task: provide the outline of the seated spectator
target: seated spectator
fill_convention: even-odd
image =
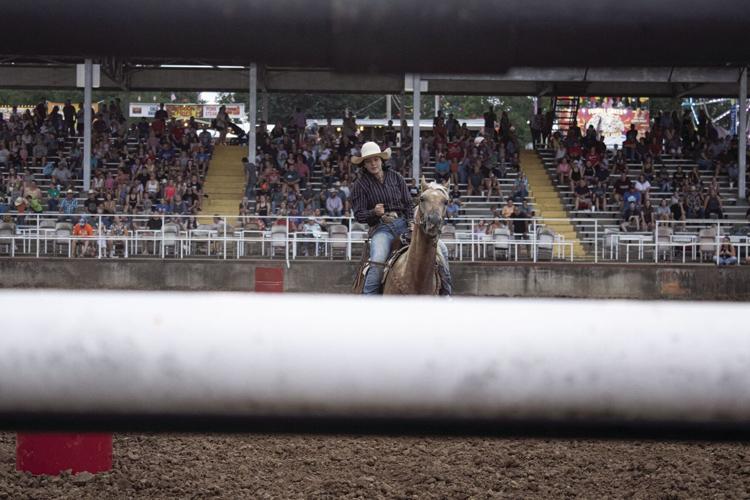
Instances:
[[[581,179],[578,183],[574,190],[575,200],[575,210],[582,210],[589,209],[592,205],[591,192],[588,185],[585,180]]]
[[[710,189],[707,197],[706,197],[703,209],[704,209],[704,216],[709,219],[712,215],[716,215],[716,217],[720,219],[723,218],[723,206],[722,201],[719,195],[717,190]]]
[[[108,231],[108,235],[120,239],[107,239],[106,246],[106,251],[110,258],[115,258],[118,251],[122,252],[124,257],[125,247],[127,243],[126,239],[129,233],[127,225],[123,222],[119,216],[115,216],[111,225]]]
[[[606,183],[602,181],[597,181],[592,191],[592,195],[593,201],[592,209],[596,210],[605,211],[607,207],[608,200],[607,195],[607,187]]]
[[[671,209],[671,219],[675,221],[685,221],[687,212],[684,203],[684,198],[676,195],[672,197],[671,202],[670,211]],[[684,224],[681,226],[684,227]]]
[[[662,168],[658,173],[652,183],[653,186],[657,186],[660,192],[668,193],[673,191],[671,181],[664,168]]]
[[[627,207],[624,211],[620,227],[623,232],[626,232],[632,229],[640,232],[640,227],[642,215],[641,210],[634,201],[629,201]]]
[[[638,179],[633,185],[636,191],[640,193],[642,200],[647,200],[649,196],[649,192],[651,188],[651,184],[645,177],[642,173],[638,178]]]
[[[512,196],[513,201],[520,203],[529,195],[528,188],[528,181],[526,177],[525,173],[521,172],[517,177],[514,183],[513,189]]]
[[[467,196],[483,196],[482,189],[481,189],[483,182],[483,176],[481,172],[480,164],[474,164],[473,170],[469,177],[467,187]]]
[[[619,179],[614,182],[613,189],[613,198],[618,204],[623,203],[625,194],[630,191],[631,187],[631,182],[627,177],[625,173],[622,173]]]
[[[53,178],[47,191],[47,210],[50,212],[54,212],[58,211],[59,206],[60,186],[57,184]]]
[[[509,197],[502,209],[501,214],[503,218],[508,219],[509,219],[512,214],[514,213],[515,207],[512,199],[510,198]]]
[[[450,172],[450,163],[442,152],[438,156],[435,166],[435,169],[438,183],[450,178],[451,173]]]
[[[501,187],[497,178],[494,173],[490,173],[488,177],[484,179],[484,190],[486,193],[487,198],[487,202],[489,202],[494,193],[500,199],[502,196]]]
[[[684,191],[686,180],[686,176],[683,170],[681,165],[678,165],[677,169],[672,176],[672,186],[675,191]]]
[[[575,188],[581,180],[585,179],[584,168],[581,162],[577,160],[573,162],[571,172],[569,177],[570,181],[570,189],[574,190]]]
[[[657,220],[663,221],[667,221],[671,220],[672,211],[671,210],[666,199],[662,199],[659,205],[656,209],[656,216]]]
[[[737,264],[736,250],[730,240],[729,236],[724,236],[719,251],[718,255],[716,257],[716,261],[719,266],[733,265]]]
[[[512,225],[512,232],[516,239],[528,239],[528,229],[529,221],[525,220],[526,216],[522,213],[520,207],[516,206],[515,205],[513,214],[511,214],[510,218]]]
[[[79,238],[88,238],[94,235],[93,227],[87,222],[85,217],[81,217],[78,222],[73,228],[72,235]],[[92,246],[90,240],[84,239],[80,239],[75,241],[75,246],[74,257],[85,257],[93,247]]]
[[[287,168],[282,177],[282,194],[285,195],[289,192],[300,193],[300,187],[301,179],[296,166],[296,165],[291,157],[288,163]]]
[[[457,198],[452,198],[446,207],[446,220],[451,223],[455,223],[457,218],[459,217],[461,204],[460,200]]]
[[[656,211],[652,205],[650,200],[647,199],[644,204],[641,213],[641,229],[645,231],[653,231],[655,227],[656,216]]]
[[[60,202],[59,209],[60,213],[68,215],[74,214],[77,210],[78,206],[78,202],[76,198],[74,198],[74,191],[71,189],[67,189],[65,198]]]
[[[343,212],[343,204],[341,199],[338,195],[338,193],[335,189],[331,189],[330,195],[326,201],[325,207],[327,212],[329,216],[334,217],[341,217]]]
[[[686,217],[689,219],[702,219],[705,214],[704,208],[705,202],[702,195],[695,186],[691,185],[685,199],[685,207],[687,211]]]
[[[568,162],[566,156],[558,160],[557,168],[558,182],[559,185],[569,185],[571,181],[571,168]]]

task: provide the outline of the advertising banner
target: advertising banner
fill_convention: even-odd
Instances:
[[[206,119],[210,120],[215,118],[221,105],[217,104],[185,104],[165,103],[165,109],[171,117],[181,120],[186,120],[192,117]],[[159,103],[129,103],[129,116],[136,118],[146,117],[152,119],[159,108]],[[245,118],[245,104],[227,104],[226,111],[231,118]]]
[[[226,111],[230,118],[244,118],[246,117],[244,104],[226,104]],[[208,119],[214,119],[218,113],[218,111],[221,105],[215,104],[217,105],[203,105],[203,113],[202,117]]]
[[[578,124],[584,136],[589,125],[592,125],[597,132],[602,133],[606,144],[610,147],[617,145],[621,147],[625,139],[625,133],[630,129],[630,125],[634,123],[639,138],[645,135],[649,128],[649,111],[642,109],[620,108],[582,108],[578,110],[577,118]]]

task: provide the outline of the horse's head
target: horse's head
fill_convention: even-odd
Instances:
[[[426,235],[435,238],[440,234],[446,212],[446,207],[449,201],[449,190],[446,186],[433,182],[428,184],[422,176],[421,183],[421,189],[415,221]]]

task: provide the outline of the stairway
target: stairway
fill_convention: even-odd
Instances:
[[[573,242],[573,250],[575,260],[587,259],[588,254],[580,242],[574,226],[568,219],[569,217],[559,196],[545,169],[541,160],[534,151],[522,151],[520,157],[521,168],[526,173],[529,183],[529,188],[535,202],[536,217],[567,219],[565,220],[544,222],[545,226],[551,229],[564,237],[566,242]]]
[[[576,123],[580,100],[579,97],[567,96],[556,96],[553,101],[554,116],[553,123],[553,131],[560,131],[564,135],[573,124]]]
[[[242,146],[216,145],[204,185],[204,191],[209,197],[204,200],[199,223],[210,223],[214,214],[235,216],[239,212],[238,208],[244,194],[245,181],[243,167],[241,159],[247,155],[247,148]]]

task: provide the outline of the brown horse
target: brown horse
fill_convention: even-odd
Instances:
[[[399,256],[387,273],[383,287],[383,294],[437,295],[440,289],[440,279],[437,269],[439,254],[437,247],[443,224],[447,205],[449,201],[449,191],[447,187],[436,183],[427,184],[423,176],[421,180],[421,192],[418,205],[414,214],[415,226],[412,236],[411,243],[406,251]]]

